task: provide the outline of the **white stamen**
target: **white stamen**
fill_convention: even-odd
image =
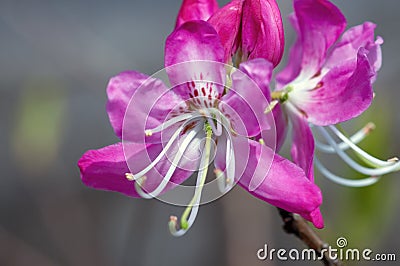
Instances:
[[[216,177],[217,182],[219,191],[222,193],[225,193],[226,191],[226,178],[225,174],[221,169],[217,168],[213,170]]]
[[[222,127],[223,124],[224,126],[225,124],[226,128],[230,128],[230,122],[220,110],[216,108],[208,108],[208,110],[209,112],[215,114],[213,115],[219,116],[220,120],[219,121]]]
[[[350,187],[365,187],[374,184],[379,181],[380,177],[369,177],[362,179],[357,179],[359,180],[354,179],[350,179],[335,175],[322,165],[322,164],[316,157],[314,161],[314,162],[319,171],[330,180],[338,184]]]
[[[226,174],[227,176],[226,180],[234,180],[235,172],[235,156],[231,140],[229,136],[227,136],[226,151],[226,161],[225,159],[226,166]],[[227,191],[231,189],[232,187],[232,183],[234,182],[228,182],[226,188]]]
[[[393,165],[393,163],[391,162],[381,160],[374,157],[369,154],[360,148],[343,135],[338,129],[333,126],[329,126],[329,127],[334,133],[336,135],[344,142],[353,150],[368,161],[369,161],[373,164],[377,165],[378,166],[386,166]]]
[[[363,174],[373,176],[380,176],[400,169],[400,162],[387,166],[375,169],[376,168],[371,168],[365,167],[361,165],[356,162],[343,151],[339,148],[335,141],[323,127],[317,127],[321,132],[329,143],[335,150],[338,155],[351,167],[355,170]]]
[[[169,140],[166,145],[157,157],[145,168],[141,171],[133,175],[134,176],[133,180],[136,180],[147,173],[149,171],[159,162],[170,148],[174,142],[178,137],[182,130],[183,130],[184,126],[181,126],[176,130]]]
[[[199,188],[201,185],[201,177],[203,174],[204,170],[199,170],[197,179],[196,184],[195,196],[197,192],[199,197],[195,200],[194,204],[191,209],[189,217],[187,221],[187,228],[183,229],[184,228],[177,229],[177,219],[175,220],[175,224],[173,228],[170,223],[169,226],[170,232],[174,237],[179,237],[185,234],[190,228],[193,225],[198,213],[200,200],[201,198],[201,189],[198,193]],[[177,216],[173,216],[173,217],[177,218],[175,217]]]
[[[359,143],[367,137],[371,131],[373,127],[373,123],[368,123],[368,124],[353,135],[348,139],[352,142],[352,143],[357,144]],[[332,146],[322,143],[317,140],[315,140],[316,146],[320,151],[327,153],[336,153],[334,148]],[[347,143],[343,142],[339,143],[338,142],[338,147],[342,150],[344,151],[350,148],[350,147]]]
[[[180,152],[180,148],[174,158],[169,169],[163,179],[158,186],[153,192],[148,193],[144,192],[142,188],[136,183],[135,182],[135,187],[137,192],[140,196],[144,198],[149,199],[153,198],[159,195],[164,189],[167,185],[176,169],[186,150],[196,136],[197,134],[201,129],[201,124],[200,124],[196,126],[196,128],[190,131],[185,138],[182,143],[182,148],[183,152]],[[178,131],[180,132],[179,128]],[[142,170],[141,173],[143,172]]]
[[[150,136],[154,133],[160,132],[177,123],[186,120],[188,120],[197,116],[198,116],[198,113],[196,112],[192,112],[190,113],[186,113],[170,119],[161,124],[156,127],[152,129],[145,130],[145,132],[146,136]],[[146,135],[149,134],[151,135]]]

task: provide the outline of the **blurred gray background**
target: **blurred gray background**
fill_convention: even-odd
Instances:
[[[71,0],[67,1],[47,0],[0,0],[0,166],[1,172],[0,201],[0,265],[97,265],[193,265],[321,265],[316,262],[299,262],[257,261],[256,251],[265,244],[272,248],[304,248],[303,243],[281,231],[281,222],[275,208],[253,197],[238,187],[219,200],[201,207],[197,220],[187,235],[177,239],[169,235],[167,224],[170,214],[181,215],[182,209],[159,202],[128,198],[118,194],[87,189],[81,182],[76,162],[86,150],[100,147],[119,141],[114,135],[105,110],[106,95],[105,88],[110,77],[124,70],[132,69],[151,74],[163,67],[164,41],[173,28],[181,0],[157,0],[139,1]],[[325,195],[322,209],[327,227],[318,233],[333,245],[339,236],[347,237],[350,248],[371,248],[376,252],[395,253],[400,261],[399,216],[399,174],[388,175],[372,188],[356,189],[345,188],[329,182],[317,173],[316,178]],[[377,129],[363,146],[377,156],[388,158],[393,154],[400,154],[399,140],[400,126],[399,104],[400,42],[400,1],[353,0],[349,1],[334,1],[344,12],[350,25],[356,25],[368,20],[378,23],[377,33],[384,37],[384,62],[375,86],[377,96],[371,109],[350,126],[349,130],[354,132],[365,123],[372,120],[377,124]],[[281,0],[280,4],[284,18],[291,12],[291,1]],[[286,25],[287,46],[292,43],[294,36],[290,28]],[[335,164],[334,159],[331,165],[342,171],[342,164]],[[376,265],[372,263],[358,263],[362,265]]]

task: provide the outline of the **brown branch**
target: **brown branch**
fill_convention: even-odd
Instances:
[[[278,209],[279,213],[284,223],[283,228],[287,234],[293,234],[299,238],[302,241],[310,248],[316,251],[319,256],[322,250],[328,248],[329,244],[325,243],[308,224],[304,219],[299,216],[279,208]],[[335,266],[343,266],[342,262],[337,259],[335,260],[331,259],[325,251],[322,261],[324,265]]]

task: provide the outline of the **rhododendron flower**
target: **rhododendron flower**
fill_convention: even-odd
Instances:
[[[334,181],[351,186],[360,186],[372,184],[377,181],[377,176],[399,169],[399,164],[395,160],[383,161],[373,157],[355,145],[364,138],[371,129],[371,124],[349,139],[333,125],[349,120],[359,115],[369,107],[374,96],[372,86],[381,65],[381,45],[384,41],[379,37],[375,41],[374,34],[375,24],[368,22],[350,29],[342,34],[346,26],[346,21],[339,9],[327,0],[294,0],[294,14],[289,18],[298,35],[297,41],[291,49],[288,64],[284,70],[277,75],[277,86],[271,97],[276,100],[272,105],[274,114],[277,119],[278,135],[278,146],[280,146],[285,135],[287,119],[291,121],[293,128],[293,142],[291,153],[293,159],[307,174],[309,178],[313,180],[314,149],[315,143],[310,124],[319,131],[329,144],[317,143],[317,148],[327,153],[336,153],[347,163],[359,172],[373,177],[360,180],[347,180],[330,172],[316,159],[315,163],[321,172]],[[343,152],[350,148],[373,168],[361,166]],[[344,142],[338,144],[324,126],[328,126],[332,133]],[[276,106],[277,101],[281,104]]]
[[[233,0],[219,10],[216,1],[192,0],[183,1],[176,23],[178,28],[183,22],[193,20],[207,20],[217,31],[221,39],[225,51],[224,58],[225,62],[238,66],[240,62],[257,58],[264,58],[271,62],[276,66],[280,61],[282,57],[284,48],[284,36],[282,20],[279,8],[275,0]]]
[[[203,21],[191,21],[184,23],[167,38],[165,52],[166,72],[173,88],[169,89],[163,82],[134,71],[125,72],[111,79],[107,89],[109,99],[107,109],[111,123],[117,135],[122,138],[123,142],[97,150],[87,151],[79,161],[82,180],[89,187],[120,192],[133,197],[153,198],[162,194],[185,181],[194,171],[198,171],[195,193],[182,217],[179,227],[176,217],[172,217],[169,224],[172,234],[179,236],[185,233],[193,223],[198,211],[202,191],[213,152],[215,150],[214,163],[217,175],[222,177],[222,190],[237,182],[244,188],[257,197],[287,211],[298,213],[312,222],[319,228],[323,226],[322,220],[315,220],[313,214],[321,204],[322,199],[320,189],[306,178],[303,170],[290,161],[279,156],[266,144],[268,140],[258,142],[252,139],[263,131],[273,128],[273,120],[269,120],[263,111],[268,107],[269,88],[263,80],[269,79],[273,66],[263,58],[242,63],[238,71],[224,64],[224,50],[217,33],[211,25]]]

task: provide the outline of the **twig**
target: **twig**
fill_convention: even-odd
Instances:
[[[284,223],[283,228],[287,234],[293,234],[299,238],[302,241],[310,248],[316,251],[319,256],[324,248],[325,250],[330,246],[320,238],[313,229],[312,230],[305,220],[299,216],[279,208],[278,209],[279,213]],[[322,261],[324,265],[335,266],[343,266],[342,262],[337,259],[333,261],[326,252],[324,252]]]

